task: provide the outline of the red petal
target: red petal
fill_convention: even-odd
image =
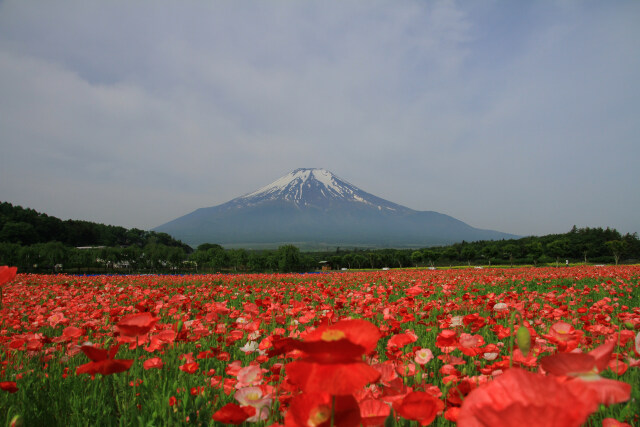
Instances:
[[[285,370],[291,381],[296,384],[305,392],[324,392],[335,395],[347,395],[359,390],[369,383],[377,381],[380,377],[380,373],[375,369],[363,362],[359,362],[328,364],[322,364],[305,361],[295,361],[286,365]]]
[[[596,373],[596,361],[595,357],[589,354],[579,353],[558,353],[554,355],[543,357],[540,361],[540,365],[545,371],[554,375],[567,376],[585,373]]]
[[[344,333],[347,340],[354,344],[364,347],[364,353],[368,353],[376,349],[378,340],[382,337],[379,328],[369,321],[356,319],[350,320],[343,320],[329,326],[321,326],[307,335],[304,339],[305,342],[320,341],[327,342],[322,340],[323,334],[328,331],[340,331]]]
[[[381,401],[373,399],[370,399],[360,402],[360,412],[363,425],[367,427],[382,426],[389,415],[391,411],[391,407],[387,404]]]
[[[444,403],[430,394],[425,392],[410,392],[401,400],[394,402],[393,407],[401,417],[410,420],[416,420],[422,425],[427,425],[434,421],[437,414],[444,409]]]
[[[616,343],[614,340],[611,340],[587,353],[594,357],[598,371],[598,372],[602,372],[606,369],[609,362]]]
[[[88,345],[84,345],[80,347],[80,348],[87,357],[94,362],[98,362],[107,359],[109,354],[107,350],[102,349],[92,346]]]
[[[334,400],[328,393],[304,393],[295,397],[291,400],[289,410],[285,416],[285,427],[292,427],[312,425],[319,426],[329,426],[331,419],[331,410],[332,402],[335,402],[334,415],[334,427],[356,427],[361,425],[360,409],[354,397],[350,395],[344,396],[335,396]]]
[[[4,284],[5,283],[12,281],[15,277],[17,273],[17,267],[0,266],[0,286]]]
[[[14,393],[18,391],[17,384],[16,382],[12,381],[8,381],[4,382],[0,382],[0,389],[6,391],[10,393]]]
[[[486,425],[515,426],[530,425],[533,419],[539,425],[581,426],[589,416],[599,408],[595,393],[583,385],[581,380],[575,380],[564,383],[558,381],[556,377],[537,374],[513,367],[492,381],[474,390],[465,398],[458,416],[458,426],[462,427]]]
[[[624,382],[610,379],[603,378],[593,381],[584,381],[580,379],[571,380],[567,383],[575,383],[580,382],[587,388],[594,391],[597,395],[598,402],[607,406],[628,401],[630,399],[631,389],[631,385]]]
[[[232,424],[237,425],[242,423],[256,413],[256,408],[249,406],[240,406],[234,403],[229,403],[221,408],[213,414],[212,419],[225,424]]]
[[[141,313],[137,313],[124,316],[116,326],[121,335],[132,337],[143,335],[149,332],[159,319],[155,317],[149,312],[143,312]]]

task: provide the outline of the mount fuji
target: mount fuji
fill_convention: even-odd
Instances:
[[[229,247],[268,248],[290,243],[306,248],[318,248],[331,246],[380,247],[424,247],[466,241],[507,239],[519,236],[494,231],[478,229],[447,215],[431,211],[417,211],[391,202],[370,194],[343,180],[325,169],[303,168],[295,170],[264,187],[220,205],[200,209],[155,228],[154,231],[164,232],[193,246],[203,243],[216,243]]]

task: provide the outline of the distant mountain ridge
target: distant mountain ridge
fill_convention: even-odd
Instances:
[[[167,233],[189,244],[214,243],[229,246],[246,246],[257,245],[266,247],[289,243],[306,246],[321,245],[360,246],[367,247],[421,247],[454,243],[462,241],[509,239],[519,236],[495,231],[477,229],[450,216],[431,211],[418,211],[388,201],[366,192],[324,169],[312,168],[300,168],[253,192],[249,193],[217,206],[201,208],[158,227],[153,230]]]

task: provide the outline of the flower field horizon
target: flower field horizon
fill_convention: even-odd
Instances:
[[[313,274],[158,275],[86,276],[20,274],[0,266],[0,421],[7,425],[215,425],[240,424],[262,426],[515,425],[606,426],[639,425],[640,413],[640,266],[574,267],[374,271]]]

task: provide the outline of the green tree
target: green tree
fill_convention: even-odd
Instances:
[[[248,259],[248,252],[244,249],[234,249],[229,252],[230,261],[236,271],[240,268],[246,266]]]
[[[339,270],[341,268],[342,264],[342,259],[343,257],[339,255],[334,255],[328,258],[331,264],[333,269]]]
[[[186,258],[186,255],[184,249],[180,247],[168,247],[167,252],[167,260],[170,265],[175,269],[182,268],[184,262]]]
[[[452,246],[448,246],[442,253],[442,256],[452,262],[458,259],[459,255],[458,251]]]
[[[620,258],[624,253],[627,245],[625,241],[621,240],[612,240],[605,243],[605,244],[610,251],[611,251],[613,255],[615,260],[615,264],[618,265]]]
[[[147,261],[148,265],[151,269],[160,269],[166,267],[168,262],[169,251],[167,246],[157,243],[149,243],[144,248],[144,257]]]
[[[289,272],[298,271],[300,268],[300,252],[298,248],[293,245],[286,245],[278,248],[277,257],[277,263],[279,271],[285,272]]]
[[[366,264],[367,260],[364,255],[360,254],[355,254],[353,259],[355,264],[356,264],[357,268],[361,268]]]
[[[503,247],[503,252],[505,256],[505,257],[509,259],[510,265],[512,268],[513,264],[513,258],[519,254],[519,248],[517,245],[513,244],[508,244]]]
[[[496,258],[500,252],[498,246],[494,243],[485,243],[485,244],[480,251],[480,256],[487,259],[488,260],[488,264],[491,265],[492,259]]]
[[[525,245],[525,251],[529,258],[533,261],[534,265],[537,265],[540,257],[543,253],[543,248],[541,242],[536,240],[529,243]]]
[[[209,257],[209,265],[215,269],[222,269],[230,267],[230,257],[227,251],[226,252],[224,249],[212,248],[206,251]]]
[[[423,259],[425,259],[429,262],[432,267],[434,266],[434,262],[438,260],[440,256],[440,255],[437,251],[431,250],[426,249],[422,251],[423,255]]]
[[[6,242],[2,242],[0,245],[0,265],[17,266],[19,262],[20,258],[20,250],[21,246],[19,244]]]
[[[264,271],[267,267],[266,259],[266,255],[254,252],[250,252],[248,255],[247,266],[250,271]]]
[[[200,244],[197,248],[197,251],[208,251],[209,249],[224,250],[224,248],[220,245],[219,244],[203,243],[204,244]]]
[[[592,254],[594,252],[595,246],[593,243],[587,242],[586,242],[578,244],[578,249],[581,253],[583,257],[585,265],[588,261],[588,255]]]
[[[546,253],[551,257],[555,258],[556,262],[556,267],[558,266],[559,260],[562,257],[568,256],[569,248],[569,240],[566,238],[561,238],[553,241],[548,244],[546,248]]]
[[[41,257],[40,252],[34,244],[30,246],[23,246],[21,247],[19,256],[20,262],[18,266],[21,267],[21,270],[31,270],[38,267],[41,263]]]
[[[380,255],[375,252],[371,251],[367,254],[367,258],[370,265],[372,269],[379,267],[382,262]]]
[[[460,254],[462,258],[467,260],[468,265],[470,265],[471,260],[475,258],[476,256],[476,252],[471,246],[467,245],[462,249],[461,254]]]
[[[23,245],[27,245],[35,243],[39,240],[36,230],[32,224],[25,222],[6,222],[0,231],[0,241],[16,243]]]
[[[405,250],[396,250],[394,256],[394,264],[397,264],[399,268],[402,268],[411,264],[411,255],[409,251]]]
[[[196,271],[197,271],[199,267],[201,269],[206,266],[209,261],[208,252],[205,250],[201,250],[199,249],[195,251],[188,257],[191,261],[195,262],[196,267]]]
[[[411,261],[414,263],[415,267],[419,267],[417,266],[422,262],[423,258],[423,253],[420,251],[413,251],[411,254]]]
[[[354,258],[355,258],[354,254],[350,253],[349,253],[342,256],[342,260],[341,261],[342,265],[346,265],[350,270],[352,268],[352,264],[354,264]]]

